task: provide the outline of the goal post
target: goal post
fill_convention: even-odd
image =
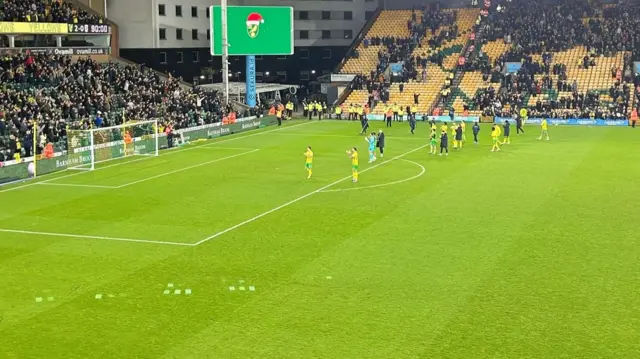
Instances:
[[[68,168],[78,170],[93,170],[98,163],[134,156],[158,156],[159,152],[158,137],[158,125],[157,120],[149,120],[145,121],[131,122],[115,126],[82,130],[67,130],[67,140]]]

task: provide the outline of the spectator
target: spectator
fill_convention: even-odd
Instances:
[[[103,18],[97,15],[89,14],[87,11],[75,9],[70,1],[59,0],[53,1],[48,0],[36,2],[21,0],[2,0],[2,11],[0,11],[0,21],[17,22],[37,22],[60,23],[99,24],[103,23]]]
[[[90,59],[79,59],[72,63],[70,58],[44,54],[14,53],[0,58],[0,76],[4,89],[0,94],[0,150],[6,158],[13,158],[15,154],[25,156],[34,152],[41,153],[47,144],[52,143],[65,147],[67,127],[82,129],[118,125],[129,119],[141,120],[158,119],[162,126],[173,121],[173,128],[177,129],[221,121],[222,117],[234,109],[222,110],[217,92],[206,92],[199,88],[183,88],[179,79],[170,76],[163,80],[157,72],[132,66],[124,66],[114,62],[98,63]],[[37,121],[38,142],[34,144],[32,135],[27,133],[33,129],[33,120]]]

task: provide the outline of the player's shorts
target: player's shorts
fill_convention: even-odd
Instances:
[[[431,140],[431,142],[430,142],[432,146],[433,146],[437,145],[437,140]]]
[[[352,170],[357,171],[359,167],[358,165],[352,165]]]
[[[309,169],[313,168],[312,167],[312,163],[305,163],[305,167]]]
[[[369,149],[369,152],[374,152],[375,151],[375,147],[369,147],[368,151]]]
[[[494,144],[497,142],[498,142],[498,138],[497,137],[493,137],[492,140]]]

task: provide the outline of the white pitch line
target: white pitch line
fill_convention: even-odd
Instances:
[[[276,128],[276,129],[266,131],[261,131],[247,135],[241,136],[226,136],[227,138],[202,145],[198,146],[193,146],[170,151],[167,152],[163,155],[168,155],[185,151],[201,148],[206,148],[218,145],[219,144],[239,140],[250,137],[266,134],[271,134],[274,132],[306,125],[313,123],[320,123],[315,121],[311,121],[294,125]]]
[[[151,240],[135,239],[112,237],[98,236],[86,235],[72,234],[58,233],[46,232],[30,231],[22,230],[4,229],[0,229],[0,232],[33,235],[49,236],[58,237],[74,238],[87,239],[94,239],[115,241],[128,242],[142,243],[157,244],[169,245],[182,246],[194,246],[194,244],[188,243],[174,242],[170,242]]]
[[[102,188],[113,189],[118,188],[115,186],[111,186],[95,185],[75,184],[60,183],[42,182],[38,182],[37,185],[61,186],[76,187],[98,188]]]
[[[206,146],[208,147],[201,146],[197,146],[199,147],[194,147],[194,149],[214,150],[220,150],[218,149],[229,150],[244,151],[251,150],[255,150],[256,148],[236,147],[232,147],[216,146],[218,147],[212,146]]]
[[[112,187],[118,189],[144,182],[154,179],[177,173],[191,169],[207,165],[213,163],[233,158],[252,153],[259,151],[259,149],[255,149],[253,150],[244,152],[220,158],[190,166],[182,168],[172,171],[153,176],[149,177],[139,180],[127,183],[119,186]]]
[[[177,149],[175,150],[163,151],[163,156],[203,147],[214,146],[218,144],[250,137],[274,132],[315,123],[320,123],[316,121],[309,121],[311,122],[306,122],[289,126],[280,127],[272,130],[259,131],[250,135],[238,136],[233,135],[229,138],[223,140],[211,142],[211,143],[203,145]],[[0,190],[0,193],[7,192],[36,185],[40,183],[44,183],[74,176],[89,172],[93,172],[130,163],[132,163],[156,157],[157,156],[146,156],[142,158],[128,161],[120,162],[110,165],[97,168],[91,171],[82,171],[41,181],[29,183],[23,185]],[[21,181],[13,181],[17,183]]]
[[[326,134],[304,133],[289,134],[287,133],[279,133],[273,135],[282,136],[296,136],[301,137],[299,136],[318,137],[324,137],[347,138],[356,138],[357,136],[356,134],[352,135],[342,135]],[[421,140],[425,140],[426,137],[422,137],[418,136],[414,137],[405,137],[399,136],[387,135],[386,139]]]
[[[413,164],[421,168],[421,172],[411,177],[403,179],[385,183],[366,186],[360,187],[355,187],[339,189],[329,189],[321,191],[322,193],[337,192],[343,192],[348,191],[369,189],[387,186],[407,182],[422,176],[426,171],[425,167],[418,163],[410,160],[402,159],[402,160]]]
[[[279,206],[248,219],[233,226],[216,233],[193,244],[195,246],[202,244],[245,225],[250,223],[279,210],[313,195],[344,181],[351,178],[351,176],[347,176],[322,187],[285,203]],[[386,161],[372,166],[359,172],[363,173],[385,164],[401,158],[407,155],[420,150],[430,145],[423,145],[419,147],[392,158]]]

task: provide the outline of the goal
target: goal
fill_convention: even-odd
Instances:
[[[96,164],[131,156],[158,156],[158,148],[157,119],[147,121],[131,122],[116,126],[83,130],[67,130],[67,140],[68,168],[78,170],[92,170],[96,168]]]

